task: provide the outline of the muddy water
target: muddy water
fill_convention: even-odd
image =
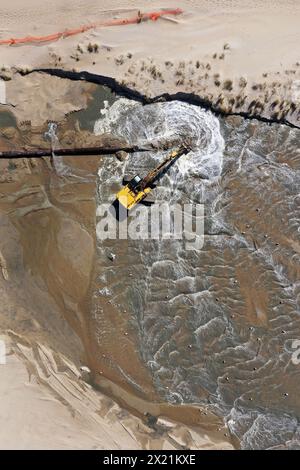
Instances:
[[[110,361],[110,368],[138,393],[162,399],[173,404],[209,404],[213,410],[225,416],[231,433],[240,440],[242,448],[300,448],[299,403],[300,367],[292,362],[293,340],[300,339],[300,193],[300,132],[286,127],[233,118],[220,121],[208,112],[180,102],[162,103],[144,106],[120,98],[95,123],[95,132],[99,134],[109,131],[125,137],[134,145],[148,142],[164,144],[170,140],[175,145],[188,139],[192,147],[191,152],[179,160],[161,180],[156,191],[157,201],[202,203],[205,208],[205,241],[202,250],[186,250],[184,240],[98,240],[98,264],[94,280],[92,305],[93,337],[101,351],[106,340],[107,344],[101,368]],[[129,156],[125,163],[109,159],[103,160],[99,172],[97,196],[98,205],[112,201],[124,175],[143,174],[165,156],[165,151]],[[113,321],[107,321],[108,311],[114,311]],[[137,356],[144,373],[138,369]]]

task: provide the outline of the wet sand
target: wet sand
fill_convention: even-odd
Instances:
[[[50,158],[40,159],[1,160],[1,216],[0,279],[2,296],[1,333],[7,347],[7,364],[2,366],[5,373],[1,375],[1,396],[8,423],[0,440],[2,448],[176,448],[232,448],[222,417],[215,416],[204,406],[187,406],[182,417],[182,408],[162,402],[153,385],[147,370],[136,351],[136,339],[133,335],[125,336],[127,319],[120,323],[120,314],[103,298],[104,318],[101,327],[103,338],[100,347],[93,336],[94,322],[91,310],[94,289],[93,278],[102,269],[97,260],[95,232],[96,214],[96,181],[98,169],[105,157],[67,157],[62,159],[58,155],[51,164]],[[80,123],[90,120],[85,113],[72,114],[59,121],[64,100],[68,100],[72,108],[72,99],[80,90],[69,81],[61,86],[61,99],[47,111],[47,88],[52,82],[42,75],[23,78],[24,86],[18,88],[32,90],[38,86],[41,91],[36,117],[32,106],[29,123],[23,121],[26,95],[15,96],[21,118],[3,109],[1,115],[1,149],[48,147],[50,143],[44,138],[51,120],[56,117],[58,141],[64,146],[96,145],[104,141],[109,146],[121,140],[111,136],[96,136],[87,130],[79,131]],[[91,103],[91,118],[93,113],[92,95],[102,107],[97,87],[80,83],[87,103]],[[128,379],[128,373],[142,384],[142,393],[136,391]],[[92,372],[87,378],[80,370],[80,366],[88,366]],[[37,431],[28,433],[27,422]],[[16,440],[16,429],[21,430],[20,438]],[[102,100],[108,96],[104,90]]]

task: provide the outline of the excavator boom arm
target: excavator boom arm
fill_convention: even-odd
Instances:
[[[154,169],[147,174],[144,178],[142,182],[142,187],[144,188],[154,182],[155,180],[160,174],[163,170],[172,160],[176,159],[187,152],[188,150],[184,147],[182,147],[168,155],[166,159],[162,162]]]
[[[146,199],[146,198],[151,191],[151,185],[164,169],[182,155],[188,152],[188,148],[182,147],[174,151],[161,163],[144,178],[140,182],[137,180],[138,176],[134,178],[123,188],[116,194],[116,199],[112,205],[119,204],[128,211],[138,203]]]

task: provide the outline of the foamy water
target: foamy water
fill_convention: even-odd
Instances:
[[[126,99],[119,99],[108,109],[100,110],[104,117],[95,123],[95,134],[101,134],[107,132],[113,132],[125,138],[130,144],[142,146],[151,144],[155,146],[175,146],[187,142],[192,148],[191,152],[178,160],[176,169],[183,176],[197,176],[201,174],[204,178],[211,179],[220,175],[222,170],[222,166],[224,142],[220,132],[219,122],[212,114],[198,107],[179,102],[161,103],[144,106]],[[162,159],[162,154],[158,153],[152,156],[158,160]],[[137,162],[137,168],[141,164],[139,155],[134,157]]]

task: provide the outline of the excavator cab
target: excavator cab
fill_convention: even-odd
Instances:
[[[129,181],[128,184],[129,189],[136,193],[140,192],[139,191],[139,186],[141,185],[142,179],[137,175]]]

